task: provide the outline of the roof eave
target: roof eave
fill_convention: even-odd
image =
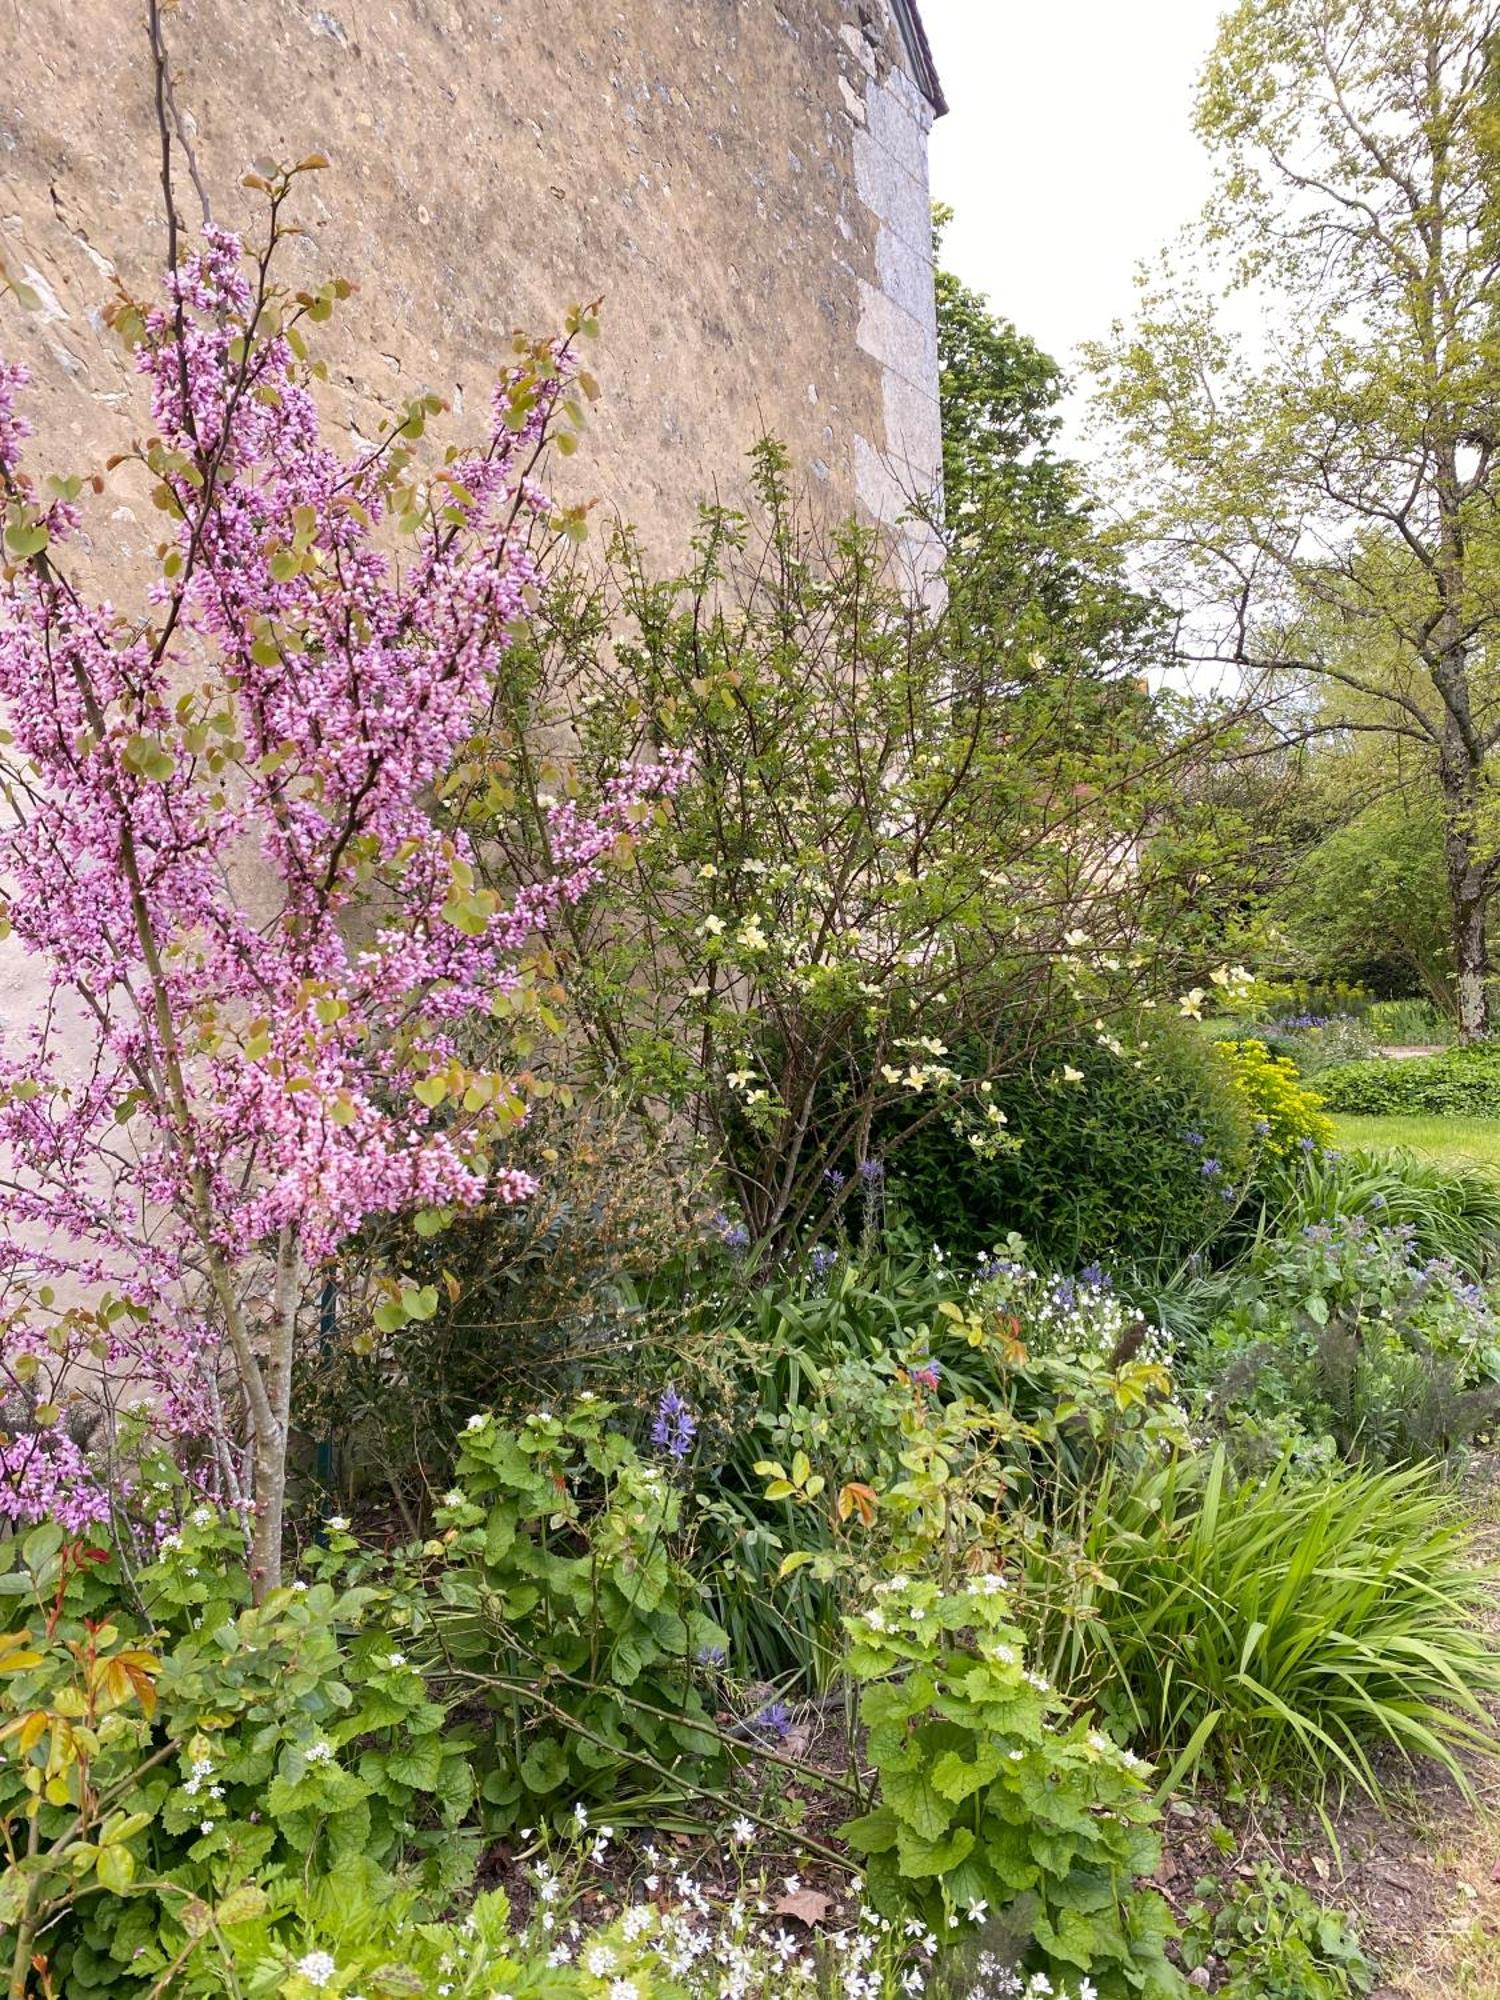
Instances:
[[[892,6],[912,63],[915,80],[930,104],[935,117],[942,117],[949,108],[939,79],[928,38],[919,11],[917,0],[892,0]]]

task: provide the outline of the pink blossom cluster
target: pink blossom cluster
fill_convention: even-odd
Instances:
[[[628,771],[590,808],[564,802],[552,812],[555,872],[502,900],[476,890],[476,856],[460,822],[433,803],[439,782],[483,729],[501,660],[541,583],[534,532],[549,503],[528,475],[573,365],[566,345],[499,382],[487,436],[419,489],[393,438],[349,461],[326,444],[293,339],[264,321],[235,237],[212,229],[177,273],[138,350],[157,434],[145,452],[169,528],[160,574],[136,615],[86,597],[64,566],[78,511],[66,497],[41,510],[21,468],[23,371],[0,361],[0,486],[48,530],[46,553],[17,563],[0,584],[0,710],[12,738],[0,766],[0,897],[16,946],[44,969],[45,1005],[0,1042],[0,1511],[33,1518],[88,1481],[77,1447],[59,1426],[6,1441],[6,1388],[59,1407],[82,1359],[151,1392],[168,1427],[202,1432],[215,1422],[221,1335],[204,1253],[224,1261],[251,1308],[262,1298],[268,1244],[292,1231],[304,1264],[316,1266],[373,1217],[414,1208],[524,1200],[533,1183],[495,1158],[497,1128],[413,1092],[455,1063],[555,911],[595,885],[604,856],[682,774],[676,762]]]

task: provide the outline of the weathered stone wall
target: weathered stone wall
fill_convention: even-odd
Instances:
[[[298,216],[308,229],[284,267],[296,283],[342,273],[359,282],[360,296],[324,329],[335,420],[362,430],[423,388],[451,399],[457,424],[487,393],[512,326],[550,331],[570,302],[604,294],[604,337],[589,363],[604,388],[586,448],[565,477],[638,522],[660,549],[681,544],[700,493],[734,488],[747,446],[765,429],[780,433],[831,512],[856,503],[888,520],[936,480],[939,452],[926,171],[927,105],[885,0],[302,0],[185,0],[165,14],[178,100],[222,223],[249,225],[254,201],[237,183],[252,159],[327,152],[335,170],[306,178]],[[130,437],[140,406],[128,360],[100,320],[115,273],[136,294],[151,292],[164,247],[144,0],[25,0],[0,15],[0,251],[45,301],[39,317],[0,303],[0,345],[35,371],[30,407],[48,468],[88,466]],[[125,466],[90,519],[100,563],[112,571],[158,534],[137,473]],[[190,220],[198,208],[184,174],[178,206]]]

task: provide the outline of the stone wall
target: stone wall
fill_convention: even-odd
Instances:
[[[306,178],[288,273],[299,284],[341,272],[361,293],[324,330],[335,421],[361,430],[423,388],[451,399],[455,426],[486,395],[512,326],[550,331],[570,303],[602,293],[604,335],[589,364],[604,388],[586,448],[565,478],[636,521],[660,550],[681,545],[700,493],[734,490],[748,445],[766,429],[781,434],[830,513],[859,504],[888,521],[938,477],[939,449],[926,164],[927,104],[888,0],[319,0],[184,0],[165,14],[179,106],[221,222],[244,227],[254,210],[238,180],[252,160],[326,152],[334,171]],[[29,405],[47,469],[82,468],[122,445],[139,421],[138,384],[102,317],[115,274],[136,294],[151,292],[164,245],[144,0],[28,0],[4,9],[0,48],[7,88],[0,110],[0,253],[44,300],[40,316],[0,302],[0,348],[35,371]],[[112,572],[158,533],[136,470],[125,466],[90,516],[97,560]],[[192,218],[198,207],[184,175],[178,206]]]

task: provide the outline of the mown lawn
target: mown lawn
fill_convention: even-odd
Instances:
[[[1500,1173],[1500,1121],[1429,1116],[1380,1116],[1334,1115],[1338,1145],[1344,1149],[1406,1147],[1452,1165],[1479,1165]]]

